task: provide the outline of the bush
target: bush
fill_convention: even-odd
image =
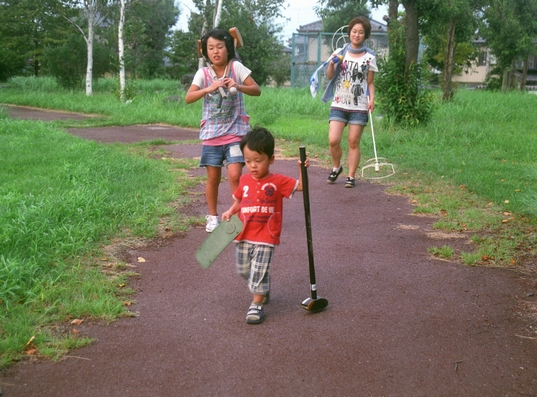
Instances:
[[[50,75],[56,78],[59,84],[63,87],[69,89],[80,89],[84,87],[87,64],[87,48],[85,40],[79,35],[71,35],[65,43],[61,46],[48,48],[45,52],[44,61],[46,68]],[[112,60],[112,55],[108,49],[104,46],[95,41],[93,48],[93,68],[92,75],[94,79],[101,77],[108,72],[113,71]]]
[[[414,65],[411,67],[407,78],[405,78],[404,67],[404,63],[400,63],[392,60],[384,61],[379,61],[379,76],[376,83],[380,108],[386,115],[389,120],[403,126],[415,126],[421,123],[426,123],[430,121],[434,110],[434,95],[421,84],[421,65]]]
[[[71,35],[65,44],[55,47],[51,47],[45,50],[44,57],[44,61],[47,70],[58,82],[63,88],[73,89],[82,88],[84,85],[83,80],[86,68],[86,50],[85,41],[77,35]]]
[[[8,48],[0,45],[0,81],[7,81],[10,77],[22,72],[24,68],[24,58]]]
[[[379,71],[376,77],[375,85],[380,109],[385,113],[388,120],[403,126],[413,126],[430,121],[434,108],[434,95],[422,85],[422,68],[420,64],[411,65],[410,70],[405,73],[405,35],[403,26],[393,24],[390,35],[391,46],[389,59],[379,59]]]

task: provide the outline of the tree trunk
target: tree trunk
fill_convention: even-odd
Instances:
[[[510,66],[505,68],[503,72],[502,86],[501,89],[502,92],[506,92],[513,89],[515,86],[515,60],[513,60]]]
[[[416,5],[416,0],[403,0],[402,3],[405,9],[406,16],[405,17],[406,32],[405,45],[406,54],[405,61],[405,74],[408,74],[410,67],[418,61],[419,42],[418,23],[418,11]]]
[[[501,90],[502,92],[506,92],[508,88],[509,84],[508,82],[509,78],[509,68],[505,68],[503,71],[502,84]]]
[[[218,27],[218,26],[220,22],[222,7],[222,0],[217,0],[216,10],[214,20],[213,26],[214,28]]]
[[[448,25],[447,30],[447,39],[445,52],[444,57],[443,84],[443,101],[450,101],[453,97],[452,79],[454,64],[455,40],[456,18],[451,18]]]
[[[399,0],[389,0],[388,16],[390,21],[396,21],[398,17],[398,14]]]
[[[516,85],[516,77],[515,73],[516,69],[515,63],[516,65],[516,61],[513,58],[509,72],[509,90],[511,90],[515,89]]]
[[[88,32],[86,40],[87,44],[87,58],[86,81],[86,96],[92,96],[92,81],[93,59],[93,31],[94,27],[95,11],[94,4],[89,4],[86,9],[87,10],[88,24]]]
[[[118,42],[119,64],[119,73],[120,95],[120,99],[123,103],[125,100],[125,93],[126,81],[125,74],[124,51],[124,40],[123,35],[125,20],[125,0],[120,0],[120,15],[118,29]]]
[[[40,65],[39,57],[37,55],[39,51],[39,44],[38,42],[34,40],[33,45],[34,43],[34,49],[32,57],[33,62],[32,63],[34,74],[35,77],[39,77]]]
[[[198,69],[200,69],[204,67],[204,59],[202,54],[200,54],[198,60]],[[205,19],[202,27],[202,31],[201,33],[202,37],[204,36],[207,31],[207,23]]]
[[[389,0],[388,17],[387,24],[388,22],[388,30],[392,29],[397,29],[398,19],[398,14],[399,0]],[[388,51],[389,54],[393,54],[393,45],[392,40],[389,40],[388,47],[389,45]]]
[[[528,67],[529,60],[527,57],[524,61],[524,66],[521,83],[520,84],[520,91],[525,91],[525,88],[527,79]]]
[[[515,84],[515,60],[513,59],[510,66],[506,68],[505,69],[503,75],[502,88],[502,92],[506,92],[511,90],[514,88]]]

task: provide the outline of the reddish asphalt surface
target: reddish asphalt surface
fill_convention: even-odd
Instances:
[[[437,218],[414,215],[408,198],[385,194],[385,186],[360,179],[355,189],[345,189],[343,176],[333,186],[325,183],[329,171],[313,163],[309,170],[312,233],[318,293],[330,302],[326,311],[311,314],[300,307],[301,301],[309,297],[308,258],[302,193],[285,202],[282,243],[276,250],[272,274],[271,302],[265,306],[266,320],[260,325],[246,325],[245,316],[251,297],[243,280],[235,274],[233,245],[229,246],[209,269],[201,269],[193,255],[207,235],[203,225],[144,247],[127,248],[122,257],[141,275],[131,281],[137,303],[129,308],[138,315],[103,325],[86,321],[76,328],[80,334],[96,339],[92,345],[69,352],[58,362],[30,358],[11,367],[0,376],[2,397],[204,396],[537,396],[537,347],[528,306],[535,307],[535,282],[511,270],[464,266],[459,263],[433,259],[427,248],[449,244],[457,250],[469,250],[469,235],[439,233],[431,227]],[[102,142],[127,142],[160,138],[177,142],[166,147],[171,156],[199,157],[200,144],[180,144],[184,140],[197,138],[197,131],[167,126],[138,126],[117,128],[70,130],[72,134]],[[271,171],[299,177],[296,159],[277,159]],[[22,108],[10,107],[11,117],[46,119],[52,115],[35,111],[32,117]],[[229,184],[222,182],[218,206],[221,212],[231,204]],[[199,200],[183,210],[196,215],[205,215],[204,197],[200,193]],[[54,112],[53,118],[76,116]],[[192,170],[193,175],[204,175],[204,170]]]

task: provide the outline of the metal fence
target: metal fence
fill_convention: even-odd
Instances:
[[[309,80],[314,71],[338,48],[342,47],[349,42],[348,35],[341,33],[324,33],[294,33],[292,38],[291,69],[291,76],[290,85],[294,88],[300,88],[309,86]],[[370,38],[366,40],[365,45],[374,50],[378,59],[388,55],[388,37],[387,33],[372,32]],[[327,82],[323,74],[321,73],[320,87],[324,87]]]

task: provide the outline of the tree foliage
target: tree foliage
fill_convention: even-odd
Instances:
[[[429,61],[430,65],[441,71],[443,96],[443,100],[451,100],[453,96],[452,78],[454,74],[458,74],[471,66],[471,61],[475,59],[477,55],[472,43],[477,29],[476,13],[482,0],[453,0],[447,1],[431,0],[420,5],[420,30],[423,37],[423,41],[427,46],[426,55]]]
[[[0,2],[0,79],[4,80],[15,75],[26,75],[31,74],[38,76],[41,70],[43,52],[46,47],[60,44],[68,34],[69,27],[67,21],[58,19],[55,12],[54,3],[49,0],[6,0]]]
[[[347,25],[352,18],[359,16],[364,16],[370,19],[370,11],[367,5],[367,1],[362,0],[358,1],[336,0],[319,0],[319,6],[315,8],[317,13],[323,22],[323,31],[328,32],[336,32],[341,27]]]
[[[86,58],[87,54],[87,46],[85,40],[79,35],[72,35],[60,46],[49,47],[45,50],[43,58],[44,62],[44,70],[50,75],[54,77],[62,87],[69,89],[80,89],[84,87],[84,77],[86,72],[87,62]],[[100,43],[96,43],[93,49],[94,64],[93,71],[93,78],[101,77],[111,70],[113,62],[113,54],[109,48]]]
[[[77,86],[78,82],[79,64],[83,59],[86,64],[86,73],[96,74],[91,79],[102,75],[104,67],[106,72],[115,73],[118,62],[110,62],[110,54],[117,54],[117,23],[119,16],[117,0],[0,0],[0,79],[4,80],[16,75],[53,73],[66,86]],[[130,73],[149,78],[165,74],[164,62],[167,37],[172,26],[176,24],[178,13],[174,0],[130,0],[129,17],[130,21],[127,52],[130,62]],[[62,66],[64,59],[72,57],[66,52],[69,48],[78,54],[76,62]],[[86,44],[86,53],[81,55],[79,47],[80,41],[71,39],[73,35],[78,35]],[[91,35],[91,29],[95,29],[95,35]],[[95,53],[95,62],[91,60]]]
[[[172,27],[176,24],[179,14],[174,0],[138,0],[136,1],[131,1],[129,7],[127,7],[125,18],[125,45],[126,49],[125,60],[126,69],[130,72],[133,77],[152,78],[164,75],[164,59],[168,33]]]
[[[197,47],[197,41],[200,37],[192,31],[185,32],[181,30],[174,31],[169,40],[168,55],[171,65],[168,72],[171,77],[178,79],[187,74],[192,74],[196,71],[198,66]]]
[[[283,55],[284,45],[278,40],[278,35],[281,31],[281,27],[276,26],[273,22],[277,17],[281,16],[281,8],[284,0],[228,0],[223,3],[219,27],[226,30],[232,27],[237,27],[244,41],[244,46],[237,51],[242,63],[252,71],[252,76],[258,84],[265,84],[272,80],[281,82],[282,74],[289,76],[290,72],[290,64],[282,65],[281,59]],[[189,32],[193,35],[175,35],[176,39],[194,40],[189,43],[181,43],[175,39],[174,48],[183,51],[191,46],[192,55],[196,56],[196,41],[206,32],[214,28],[213,24],[216,2],[209,0],[193,0],[198,10],[191,13],[189,24]],[[185,60],[190,66],[192,60],[191,56],[185,54]],[[175,68],[180,57],[175,56]],[[198,69],[193,67],[189,72],[193,73]]]
[[[390,25],[389,35],[390,43],[390,55],[388,59],[380,59],[379,64],[379,71],[375,76],[376,98],[382,111],[386,113],[388,120],[403,126],[413,126],[426,123],[430,120],[434,109],[434,98],[431,92],[425,88],[422,82],[422,65],[416,62],[406,67],[406,29],[401,20],[396,24],[394,20]]]
[[[481,31],[497,60],[497,68],[502,80],[502,91],[515,87],[515,64],[517,60],[524,60],[531,54],[535,54],[535,39],[537,35],[537,0],[489,0],[488,4],[484,9],[483,15],[486,22]]]

